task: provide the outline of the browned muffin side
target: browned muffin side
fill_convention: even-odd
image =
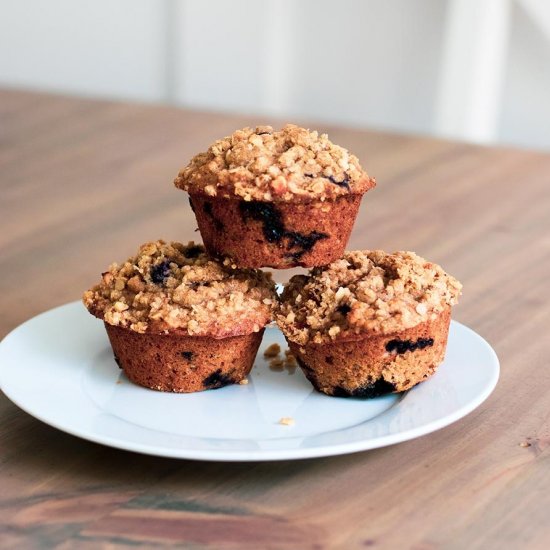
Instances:
[[[137,333],[129,329],[104,324],[117,361],[129,379],[136,384],[155,390],[186,393],[218,388],[242,381],[249,373],[253,365],[265,329],[243,335],[221,338],[216,338],[205,336],[193,336],[177,333],[163,334]]]
[[[213,254],[230,256],[236,264],[254,268],[264,267],[287,268],[295,266],[311,266],[326,265],[343,254],[361,202],[361,195],[355,194],[340,197],[332,201],[287,203],[281,209],[275,203],[263,202],[244,202],[239,200],[219,198],[214,200],[202,195],[193,195],[191,200],[206,248]],[[318,230],[322,225],[323,231]]]
[[[435,264],[428,262],[411,252],[354,251],[346,253],[343,258],[323,268],[314,268],[309,275],[294,276],[283,292],[276,319],[305,375],[319,391],[336,396],[376,397],[383,394],[407,390],[432,375],[444,358],[450,320],[451,306],[456,303],[461,289],[461,284]]]
[[[343,254],[364,193],[375,186],[375,182],[361,167],[356,157],[328,140],[327,136],[288,124],[277,132],[268,126],[252,129],[246,128],[216,142],[205,152],[194,157],[186,168],[181,171],[175,181],[176,186],[187,191],[207,250],[211,255],[230,256],[239,266],[287,268],[297,266],[325,265]]]
[[[187,245],[157,241],[142,245],[136,255],[120,265],[114,263],[102,276],[102,281],[84,294],[83,302],[91,313],[104,321],[115,356],[129,378],[140,385],[165,391],[186,392],[219,387],[242,380],[250,370],[266,324],[270,322],[275,299],[274,285],[269,274],[254,270],[238,269],[229,261],[216,261],[207,256],[203,246],[191,243]]]

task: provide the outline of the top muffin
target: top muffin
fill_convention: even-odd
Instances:
[[[456,303],[462,287],[460,283],[436,264],[429,262],[412,252],[352,251],[327,266],[311,270],[310,275],[298,275],[291,278],[282,295],[280,307],[276,317],[278,324],[289,340],[299,344],[329,342],[337,338],[344,338],[367,332],[389,334],[413,327],[422,322],[433,319],[444,310]]]
[[[289,124],[278,131],[269,126],[260,126],[255,129],[245,128],[212,144],[206,152],[196,155],[180,173],[174,182],[176,186],[189,192],[215,197],[230,198],[236,197],[248,201],[298,202],[332,199],[349,194],[362,194],[375,186],[375,182],[361,167],[356,157],[343,148],[332,143],[326,135]]]
[[[206,255],[204,247],[190,242],[187,246],[177,242],[167,243],[160,240],[142,245],[137,253],[121,265],[113,264],[102,275],[102,281],[83,294],[83,302],[89,311],[109,324],[124,327],[140,333],[180,332],[191,335],[221,338],[260,331],[272,319],[272,308],[276,298],[270,274],[255,270],[237,269],[227,259],[222,262],[214,260]]]

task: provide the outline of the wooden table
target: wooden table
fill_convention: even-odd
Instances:
[[[349,248],[411,249],[441,264],[464,283],[464,294],[454,316],[483,335],[496,349],[502,365],[501,379],[493,395],[477,410],[455,424],[431,435],[392,447],[340,457],[277,463],[205,463],[143,456],[101,446],[71,436],[39,422],[0,396],[0,546],[7,548],[87,548],[154,547],[182,543],[194,548],[364,548],[550,548],[550,309],[548,303],[550,268],[550,156],[540,153],[322,126],[334,141],[352,149],[380,184],[366,197]],[[172,178],[191,155],[239,127],[267,121],[262,117],[231,116],[132,104],[109,103],[11,91],[0,92],[1,278],[0,337],[36,313],[78,298],[111,260],[126,258],[143,241],[158,238],[185,240],[199,239],[185,193],[172,188]]]

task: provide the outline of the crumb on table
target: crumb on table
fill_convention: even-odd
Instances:
[[[247,378],[243,378],[239,383],[241,385],[247,385],[249,384],[249,380]]]

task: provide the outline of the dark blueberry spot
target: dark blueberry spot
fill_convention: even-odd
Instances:
[[[181,356],[185,359],[189,361],[191,360],[193,356],[193,352],[187,351],[182,351],[181,354]]]
[[[328,176],[329,181],[332,183],[345,188],[349,191],[349,178],[346,174],[344,178],[342,181],[338,181],[332,176]]]
[[[389,352],[391,352],[395,350],[398,342],[397,340],[391,340],[386,344],[385,349]]]
[[[195,208],[192,201],[190,197],[188,198],[190,207],[191,208],[193,212],[195,212]]]
[[[239,206],[242,215],[245,220],[250,218],[261,222],[264,236],[269,243],[280,243],[282,239],[287,238],[288,242],[287,248],[290,252],[287,256],[295,261],[299,261],[305,252],[310,251],[317,241],[328,237],[328,235],[320,232],[314,231],[308,234],[304,234],[293,231],[286,231],[280,212],[272,203],[257,201],[242,201]]]
[[[313,247],[317,241],[329,237],[326,234],[314,231],[309,234],[303,234],[296,232],[286,232],[285,236],[289,238],[288,249],[299,248],[299,250],[292,252],[286,256],[297,262],[299,262],[304,254],[313,248]]]
[[[166,279],[170,273],[170,260],[165,260],[160,263],[152,267],[150,274],[152,281],[156,284],[163,284]]]
[[[250,218],[258,221],[262,223],[264,236],[267,241],[271,243],[280,241],[283,237],[285,233],[284,225],[280,213],[274,205],[270,203],[258,201],[242,201],[240,204],[240,211],[244,219]]]
[[[184,256],[189,259],[193,259],[198,257],[203,251],[203,250],[202,246],[197,245],[193,245],[186,248],[185,248],[184,252]]]
[[[374,382],[360,387],[353,390],[348,390],[339,386],[335,387],[333,390],[332,395],[336,397],[347,397],[370,398],[374,398],[394,392],[396,389],[395,385],[381,378]]]
[[[421,349],[423,349],[430,346],[433,346],[434,342],[433,338],[420,338],[417,342],[418,347]]]
[[[404,340],[406,341],[398,341],[396,348],[398,354],[403,354],[409,350],[410,341],[408,340]]]
[[[343,388],[339,386],[337,386],[333,388],[332,396],[337,397],[350,397],[351,393]]]
[[[415,343],[410,340],[396,340],[398,339],[391,340],[386,344],[385,349],[389,352],[397,351],[397,353],[402,354],[408,351],[414,351],[418,349],[422,349],[421,350],[434,344],[433,338],[419,338]]]
[[[304,176],[309,178],[313,178],[316,177],[312,174],[304,174]]]
[[[218,369],[203,380],[203,386],[206,388],[213,389],[220,388],[227,385],[234,383],[234,381],[232,378],[221,372],[221,369]]]
[[[296,232],[286,232],[285,236],[289,238],[289,244],[288,248],[301,248],[301,254],[310,250],[314,246],[316,242],[320,240],[328,237],[328,235],[324,233],[314,231],[308,234],[304,234]]]
[[[351,307],[347,304],[342,304],[337,307],[337,311],[343,315],[345,316],[346,315],[351,311]]]
[[[214,216],[212,208],[212,203],[208,202],[204,202],[203,209],[206,214],[211,218],[214,224],[215,229],[219,232],[223,231],[224,230],[224,226],[223,222],[222,222]]]

